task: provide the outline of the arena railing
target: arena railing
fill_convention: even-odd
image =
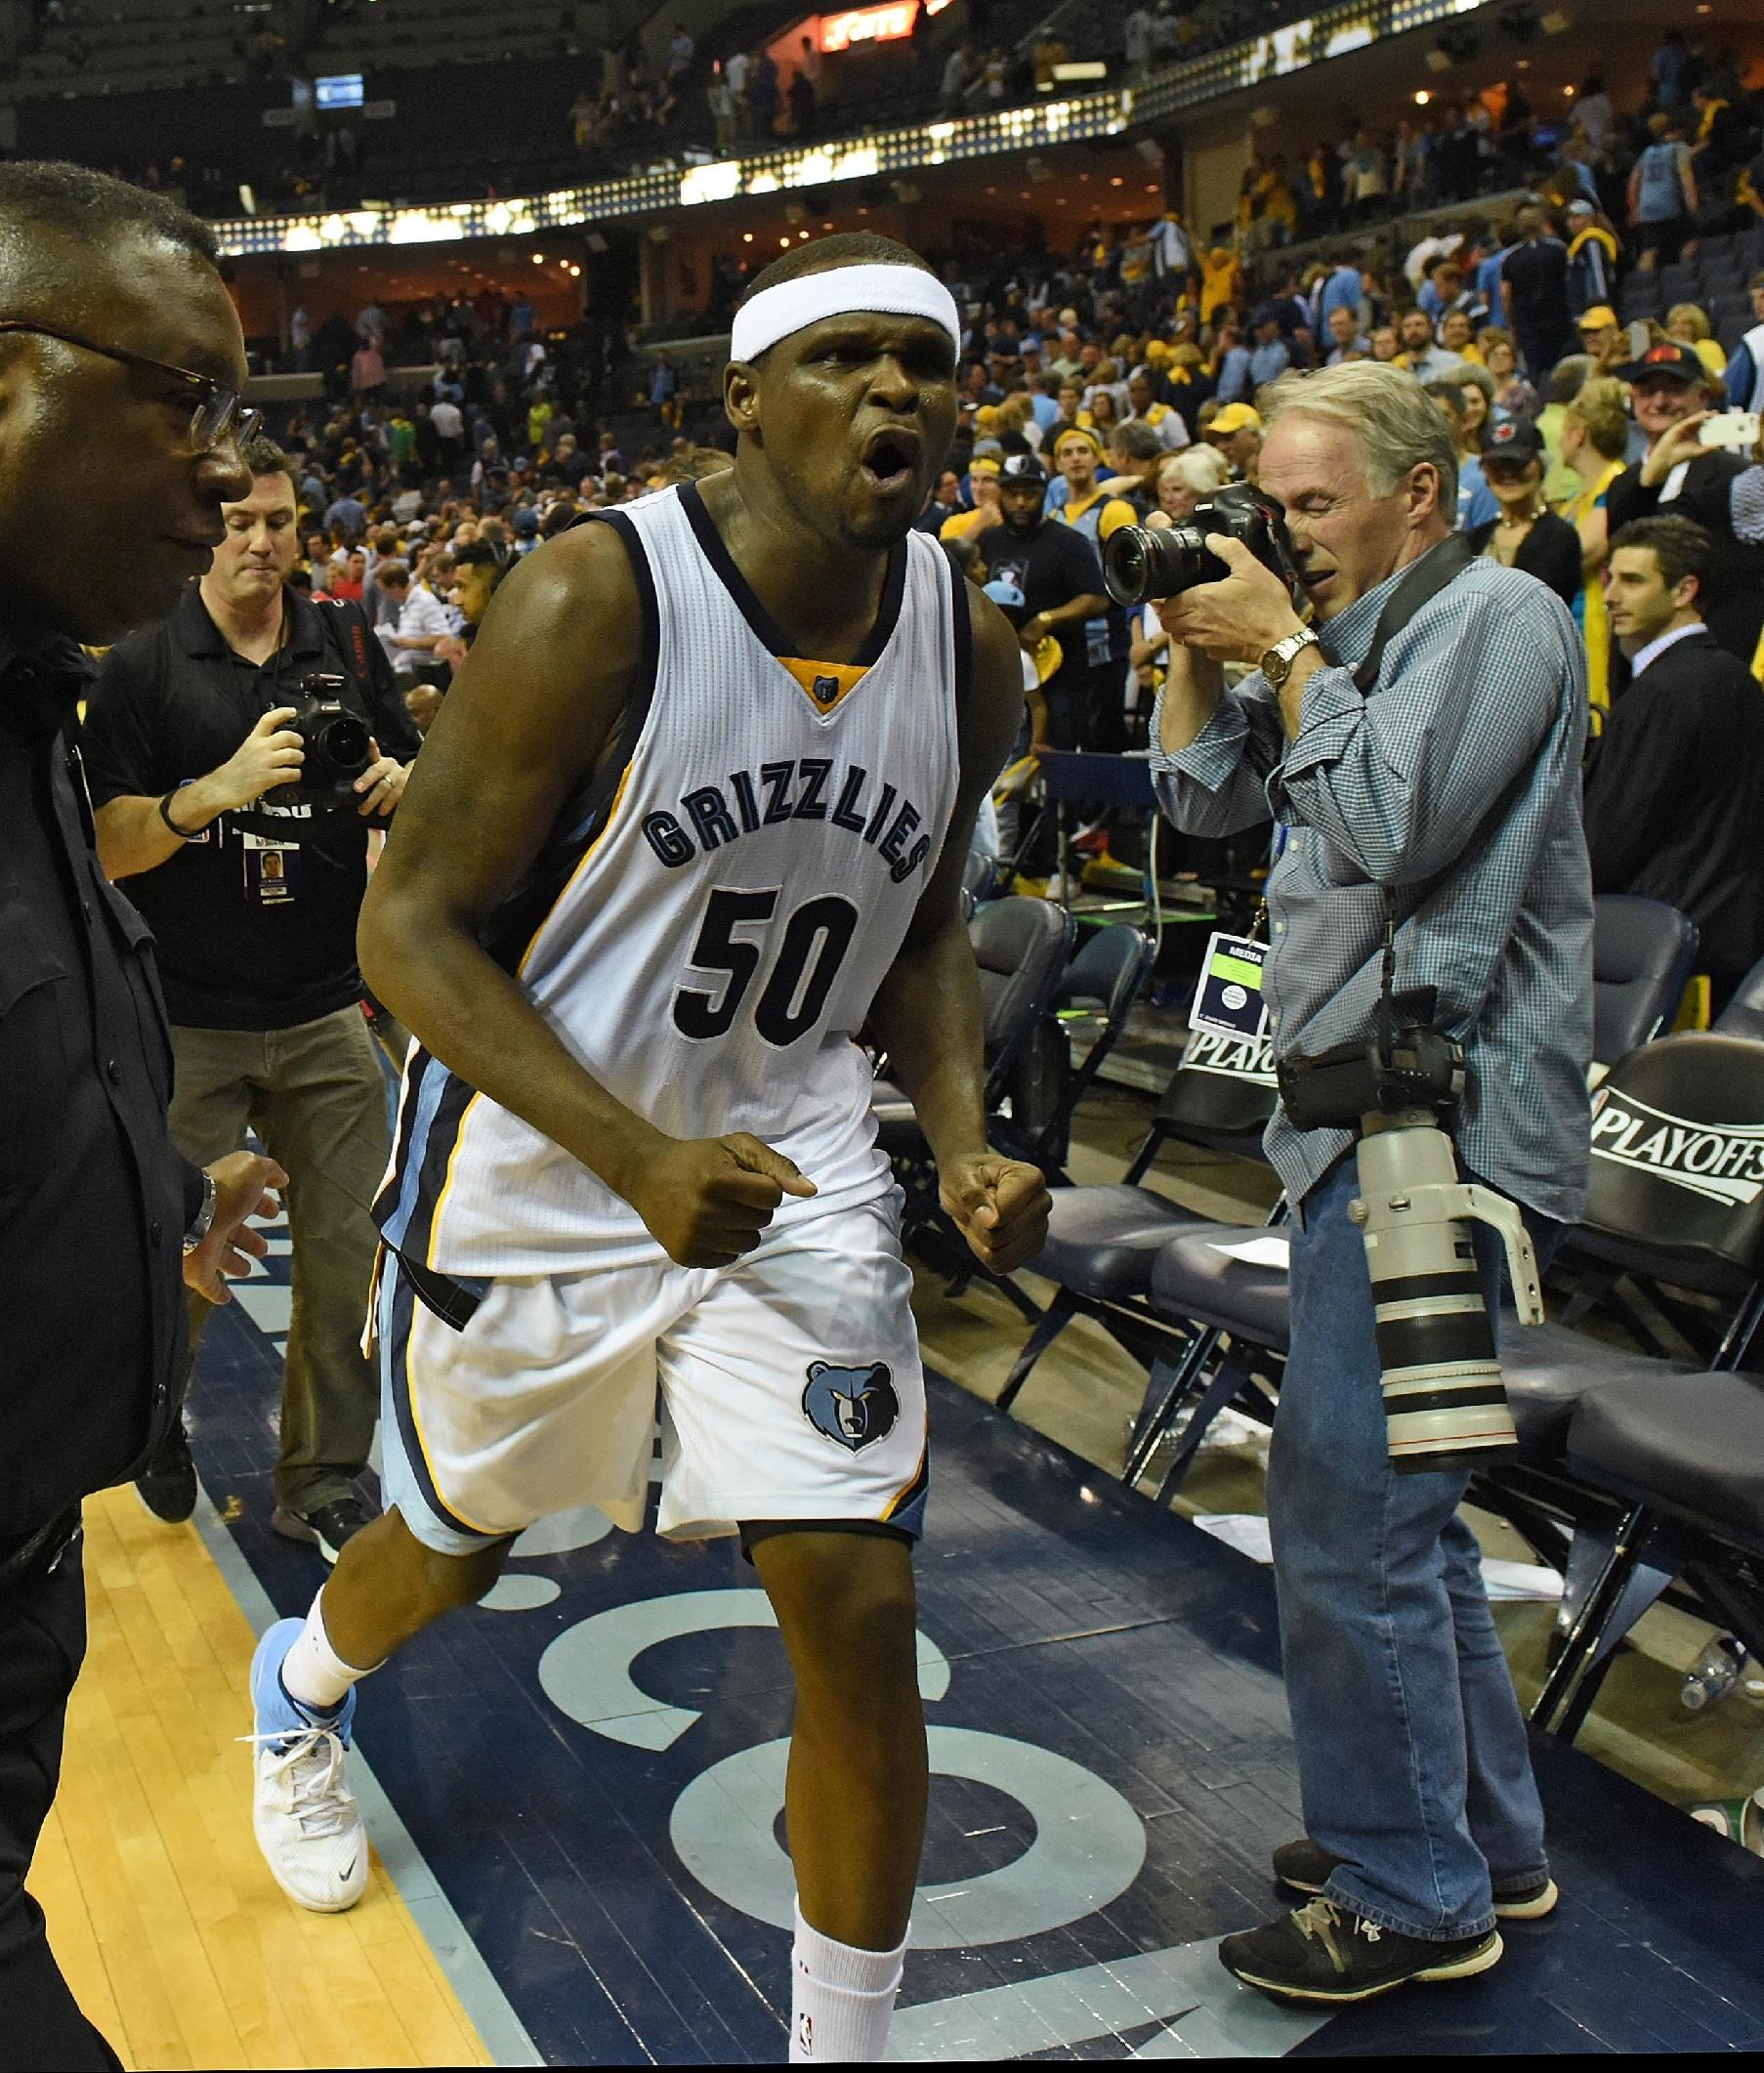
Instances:
[[[693,165],[659,165],[518,198],[404,206],[393,204],[219,221],[213,226],[227,256],[438,243],[530,234],[928,169],[1009,153],[1115,137],[1411,30],[1498,4],[1492,0],[1339,0],[1304,19],[1219,51],[1177,62],[1141,83],[977,114],[940,118],[862,135]]]

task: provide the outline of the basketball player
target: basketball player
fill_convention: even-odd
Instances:
[[[736,317],[724,401],[738,439],[735,468],[609,513],[545,546],[505,581],[428,740],[362,918],[361,958],[373,990],[413,1032],[393,1163],[377,1208],[385,1243],[372,1312],[383,1369],[386,1516],[351,1542],[310,1615],[273,1628],[257,1653],[258,1839],[279,1883],[307,1907],[347,1908],[364,1887],[366,1843],[343,1776],[357,1679],[443,1611],[483,1597],[523,1527],[587,1502],[633,1531],[641,1523],[660,1397],[660,1532],[682,1538],[738,1533],[775,1608],[797,1684],[786,1812],[798,1885],[791,2058],[879,2059],[899,1983],[927,1799],[910,1554],[926,1497],[925,1397],[890,1176],[868,1120],[870,1070],[852,1037],[867,1023],[910,1092],[940,1167],[944,1205],[982,1262],[1008,1272],[1041,1248],[1048,1202],[1041,1175],[986,1145],[978,986],[957,894],[978,805],[1009,750],[1023,706],[1018,643],[1006,620],[913,526],[953,435],[959,320],[949,293],[906,247],[866,233],[826,237],[768,269]]]

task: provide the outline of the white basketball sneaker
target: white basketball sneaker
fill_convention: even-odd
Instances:
[[[284,1690],[280,1675],[282,1661],[305,1623],[292,1618],[274,1625],[261,1639],[252,1661],[251,1681],[256,1732],[247,1738],[255,1747],[254,1835],[276,1883],[300,1905],[317,1912],[341,1912],[355,1905],[365,1889],[368,1876],[368,1844],[359,1810],[346,1780],[346,1758],[357,1696],[353,1688],[334,1713],[322,1714],[299,1705]]]

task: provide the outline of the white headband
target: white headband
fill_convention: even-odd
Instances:
[[[946,330],[958,355],[962,344],[960,321],[953,296],[936,276],[919,269],[903,265],[877,264],[825,269],[766,288],[743,305],[734,318],[730,355],[734,360],[751,362],[777,342],[815,322],[833,316],[868,312],[923,317]]]

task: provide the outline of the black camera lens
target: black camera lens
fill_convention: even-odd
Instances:
[[[1111,598],[1122,606],[1140,606],[1155,600],[1171,597],[1198,585],[1223,580],[1230,571],[1204,544],[1204,533],[1194,525],[1180,524],[1165,528],[1121,527],[1111,535],[1104,548],[1104,580]]]
[[[346,712],[329,716],[317,731],[315,745],[322,762],[327,763],[340,776],[357,777],[366,770],[371,759],[371,741],[366,726],[353,714]]]

